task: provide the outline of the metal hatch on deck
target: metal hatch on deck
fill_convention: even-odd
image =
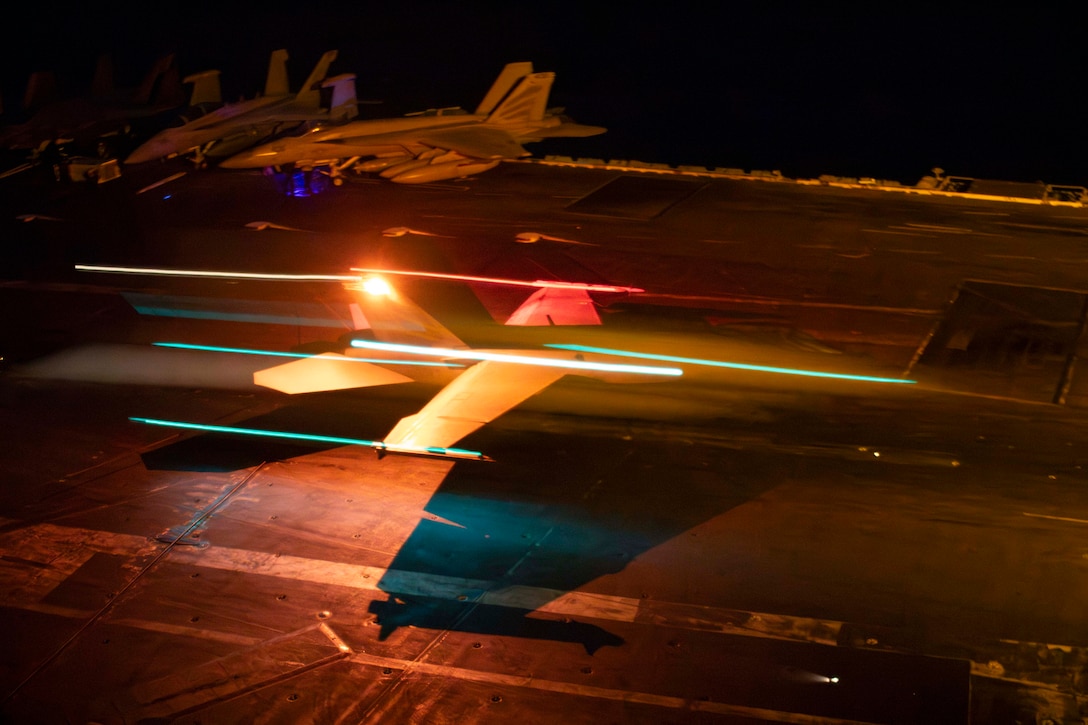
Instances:
[[[568,211],[594,215],[630,219],[648,220],[658,217],[674,206],[698,192],[708,184],[701,179],[632,175],[622,175],[568,206]]]
[[[1031,401],[1082,405],[1088,402],[1075,384],[1074,375],[1079,351],[1083,344],[1087,295],[1083,292],[968,280],[962,284],[950,308],[922,350],[911,374],[920,381],[965,392]]]

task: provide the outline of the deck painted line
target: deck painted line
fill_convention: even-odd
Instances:
[[[1023,515],[1028,517],[1037,518],[1060,521],[1083,524],[1088,524],[1088,520],[1082,519],[1041,514],[1027,512],[1023,512]]]
[[[806,725],[874,725],[867,722],[737,705],[721,702],[690,699],[644,692],[598,687],[526,676],[498,673],[377,656],[364,653],[357,653],[347,659],[356,664],[401,670],[413,673],[507,687],[516,687],[575,696],[654,706],[678,710],[745,717],[768,721]]]
[[[843,622],[648,600],[587,592],[518,585],[502,585],[498,582],[390,569],[210,545],[206,548],[174,547],[163,562],[369,591],[424,597],[510,608],[555,616],[668,626],[676,628],[835,645]],[[0,596],[1,604],[28,610],[45,611],[41,600],[97,552],[150,558],[167,545],[146,537],[40,523],[10,532],[0,539],[0,563],[10,583],[6,595]],[[181,628],[175,633],[202,636],[198,628]],[[65,562],[63,553],[74,547],[80,554]],[[55,613],[72,619],[88,613],[75,611]],[[159,625],[132,622],[135,627],[154,629]],[[51,562],[49,571],[31,562]]]

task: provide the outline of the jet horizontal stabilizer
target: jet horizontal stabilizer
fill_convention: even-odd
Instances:
[[[253,376],[255,384],[289,394],[296,394],[342,390],[406,382],[413,382],[410,378],[378,365],[334,353],[328,353],[297,360],[255,372]]]
[[[558,125],[532,131],[532,135],[534,139],[556,138],[583,138],[603,134],[608,130],[604,127],[596,126],[568,122],[564,122]]]
[[[601,319],[591,298],[585,289],[569,289],[545,288],[539,290],[529,297],[507,320],[505,324],[511,326],[589,325],[601,325]]]

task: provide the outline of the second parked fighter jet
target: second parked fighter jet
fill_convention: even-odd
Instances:
[[[350,120],[357,112],[353,75],[343,75],[325,80],[329,67],[336,57],[337,51],[329,51],[323,55],[297,94],[289,94],[287,86],[286,61],[288,57],[286,50],[276,50],[271,56],[264,95],[227,105],[178,127],[164,129],[139,147],[124,160],[127,165],[180,155],[191,154],[196,162],[203,163],[208,155],[224,157],[305,122],[336,120]],[[321,86],[333,86],[331,107],[327,109],[321,107]]]
[[[491,169],[503,160],[529,155],[521,144],[552,137],[584,137],[604,133],[605,128],[576,124],[561,115],[547,110],[547,102],[555,73],[533,73],[531,63],[508,63],[475,113],[470,114],[461,109],[445,109],[395,118],[354,121],[340,125],[313,129],[302,135],[278,139],[235,156],[220,164],[225,168],[258,168],[287,166],[327,167],[335,180],[349,167],[361,171],[375,171],[397,183],[420,183],[464,177]]]

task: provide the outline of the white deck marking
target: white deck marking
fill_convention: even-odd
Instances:
[[[464,668],[382,657],[363,653],[355,653],[348,661],[368,666],[398,669],[426,675],[483,683],[507,687],[518,687],[577,696],[648,705],[681,710],[747,717],[769,721],[813,725],[818,723],[829,725],[871,725],[867,722],[737,705],[727,703],[690,699],[650,693],[590,686],[526,676],[481,671]]]
[[[207,548],[175,547],[164,560],[194,566],[370,591],[427,597],[518,609],[545,615],[633,623],[647,623],[678,628],[835,645],[843,622],[752,612],[593,593],[519,585],[504,585],[493,581],[437,575],[225,547],[212,546]],[[0,536],[0,567],[10,584],[0,595],[0,604],[36,611],[47,611],[41,601],[97,552],[148,557],[165,546],[146,537],[40,523]],[[158,624],[134,620],[124,621],[140,628],[162,630]],[[174,633],[201,636],[196,628],[178,628]],[[79,617],[88,613],[64,610],[60,616]]]
[[[1066,517],[1057,516],[1027,512],[1023,512],[1023,515],[1029,517],[1068,522],[1084,524],[1088,524],[1088,520]]]

